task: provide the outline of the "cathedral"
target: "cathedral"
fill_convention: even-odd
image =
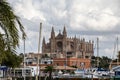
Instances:
[[[67,34],[66,27],[64,26],[62,34],[60,31],[57,35],[55,35],[54,28],[53,26],[51,32],[51,38],[50,36],[49,41],[47,44],[44,37],[42,43],[42,53],[46,53],[49,54],[54,58],[66,58],[64,57],[73,58],[82,58],[87,59],[85,58],[91,59],[91,56],[93,56],[94,52],[93,46],[94,42],[90,40],[89,41],[85,41],[85,40],[84,38],[80,39],[75,36],[76,37],[72,38],[67,37]]]

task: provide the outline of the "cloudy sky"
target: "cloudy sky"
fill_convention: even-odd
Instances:
[[[8,1],[13,8],[15,12],[21,19],[21,21],[25,29],[27,35],[26,46],[26,53],[31,52],[37,52],[38,48],[38,39],[39,25],[41,21],[43,25],[42,30],[42,37],[45,36],[47,43],[50,36],[51,28],[53,26],[57,35],[60,29],[62,31],[65,24],[67,30],[68,36],[74,37],[75,35],[79,38],[84,38],[87,40],[85,41],[92,40],[93,40],[96,45],[96,39],[98,36],[99,40],[99,55],[101,56],[105,56],[112,57],[114,50],[114,45],[116,37],[118,36],[119,39],[120,33],[120,0],[8,0]],[[24,52],[23,51],[23,42],[24,41],[20,40],[20,47],[17,51],[20,53]],[[115,52],[113,57],[114,57],[118,54],[116,53]],[[96,46],[95,49],[95,53],[94,53],[96,56]]]

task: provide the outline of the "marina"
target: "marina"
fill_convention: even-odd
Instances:
[[[104,61],[104,59],[107,59],[107,64],[111,62],[110,66],[112,64],[113,64],[111,60],[106,57],[99,58],[99,38],[97,38],[97,54],[96,58],[93,54],[94,53],[93,48],[93,42],[91,41],[87,42],[84,38],[82,39],[81,40],[75,37],[76,38],[67,38],[67,35],[66,29],[64,25],[63,32],[63,34],[59,32],[57,36],[55,36],[54,29],[52,26],[51,34],[51,38],[50,38],[52,42],[46,43],[45,39],[43,37],[42,47],[43,45],[42,51],[43,49],[43,53],[40,53],[39,50],[40,46],[39,44],[38,53],[30,53],[26,54],[25,51],[25,40],[24,43],[24,53],[19,56],[23,58],[23,62],[21,63],[21,67],[15,68],[10,68],[6,66],[1,66],[0,69],[0,76],[1,80],[17,80],[24,80],[22,79],[31,80],[40,80],[38,79],[45,80],[86,80],[114,80],[119,79],[120,75],[120,66],[118,65],[111,66],[111,69],[107,69],[109,68],[107,65],[107,68],[103,66],[105,68],[100,67],[101,65],[100,61]],[[41,34],[42,23],[40,23],[40,33],[38,34],[42,35]],[[54,43],[52,44],[51,45],[52,49],[53,52],[49,52],[51,49],[49,45],[50,43]],[[77,47],[77,49],[76,50],[72,47]],[[48,49],[44,47],[47,46],[48,46]],[[42,36],[38,36],[40,41],[40,37]],[[67,44],[66,43],[66,37],[67,39]],[[58,47],[53,47],[56,45]],[[118,56],[118,61],[120,60]],[[66,45],[66,46],[64,46],[62,45]],[[120,52],[118,53],[119,55],[120,53]],[[119,63],[117,62],[116,62],[117,64]],[[78,43],[75,42],[77,41]],[[56,42],[55,40],[56,38]],[[68,47],[66,47],[67,45]]]
[[[0,80],[120,80],[120,48],[119,50],[120,23],[119,0],[61,0],[6,0],[0,0]]]
[[[116,80],[120,79],[120,66],[119,66],[115,68],[113,68],[114,73],[113,71],[112,74],[110,71],[100,70],[100,69],[95,71],[95,68],[92,73],[92,69],[91,72],[87,71],[79,70],[77,69],[73,72],[75,73],[64,73],[63,75],[63,72],[59,70],[57,74],[54,73],[56,72],[52,72],[52,80],[69,80],[67,79],[72,80]],[[0,68],[0,72],[2,70],[4,71],[2,72],[1,73],[0,79],[3,80],[10,80],[8,79],[12,80],[16,80],[15,79],[19,80],[20,78],[20,80],[23,79],[24,75],[26,78],[26,80],[35,80],[35,75],[33,75],[33,69],[29,68],[17,68],[14,70],[9,71],[7,70],[6,70],[2,68],[4,67]],[[42,78],[40,79],[48,80],[49,75],[45,73],[43,73],[47,76],[42,75],[44,76],[39,76]],[[7,71],[7,73],[5,72]],[[3,72],[3,76],[2,74]]]

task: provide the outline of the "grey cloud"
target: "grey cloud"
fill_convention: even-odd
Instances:
[[[26,31],[29,36],[28,35],[27,46],[27,52],[32,49],[34,51],[38,50],[37,49],[37,42],[34,44],[35,41],[37,41],[37,36],[36,36],[39,30],[39,23],[42,22],[43,22],[43,37],[44,35],[47,39],[46,38],[47,42],[49,37],[50,37],[51,28],[53,25],[57,34],[59,31],[59,29],[63,30],[63,26],[65,25],[67,29],[68,35],[74,37],[75,35],[89,39],[93,39],[95,42],[95,38],[98,36],[99,37],[103,37],[104,40],[101,40],[100,51],[101,55],[105,53],[104,50],[104,49],[108,48],[109,50],[113,48],[111,47],[114,40],[113,37],[114,38],[118,35],[120,35],[119,31],[120,29],[120,8],[119,10],[120,4],[120,0],[78,0],[36,0],[26,0],[26,3],[23,4],[23,0],[8,0],[16,11],[15,11],[17,15],[21,17],[22,22],[25,27]],[[30,1],[31,1],[32,9],[27,10],[28,7],[23,7]],[[17,12],[18,5],[22,5],[22,11]],[[109,18],[101,17],[104,14]],[[104,39],[106,36],[108,39]],[[31,17],[32,18],[27,18],[27,17]],[[33,13],[33,14],[31,13],[32,11]],[[111,19],[111,21],[108,20]],[[109,38],[111,40],[108,40]],[[29,16],[26,15],[28,14]],[[31,32],[32,34],[29,33]],[[33,44],[32,46],[30,45]],[[106,55],[108,54],[107,52]],[[112,37],[111,39],[111,35]],[[26,11],[28,12],[25,12]],[[103,21],[104,20],[106,21]],[[113,23],[115,24],[112,24]],[[111,26],[112,25],[114,26]],[[96,55],[96,52],[95,53]]]
[[[119,35],[120,33],[120,31],[90,31],[92,30],[88,31],[73,31],[73,30],[69,32],[82,35],[111,35],[109,36],[114,35]]]

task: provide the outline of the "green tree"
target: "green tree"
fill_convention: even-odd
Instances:
[[[52,80],[52,72],[54,71],[54,67],[53,66],[49,66],[49,65],[45,67],[45,72],[49,72],[49,79]]]
[[[0,64],[4,61],[8,59],[8,55],[15,55],[16,53],[16,51],[15,51],[18,46],[19,48],[19,39],[20,37],[18,31],[20,30],[22,34],[22,39],[25,39],[26,35],[24,31],[24,28],[19,20],[19,17],[14,14],[13,10],[9,4],[10,3],[6,2],[6,0],[0,0],[0,27],[2,31],[1,33],[0,31]]]
[[[91,58],[91,66],[93,67],[97,67],[97,57],[93,56]]]
[[[111,59],[106,56],[101,56],[103,57],[98,57],[99,59],[99,67],[103,68],[108,69],[111,61]],[[97,57],[93,56],[91,60],[91,63],[92,67],[97,67]]]
[[[108,69],[111,61],[111,59],[105,56],[102,56],[100,59],[100,64],[99,62],[100,67],[107,69]]]
[[[22,58],[19,56],[13,53],[10,53],[6,51],[6,58],[4,59],[3,60],[1,64],[4,65],[14,68],[17,67],[19,67],[21,62],[22,62]]]

